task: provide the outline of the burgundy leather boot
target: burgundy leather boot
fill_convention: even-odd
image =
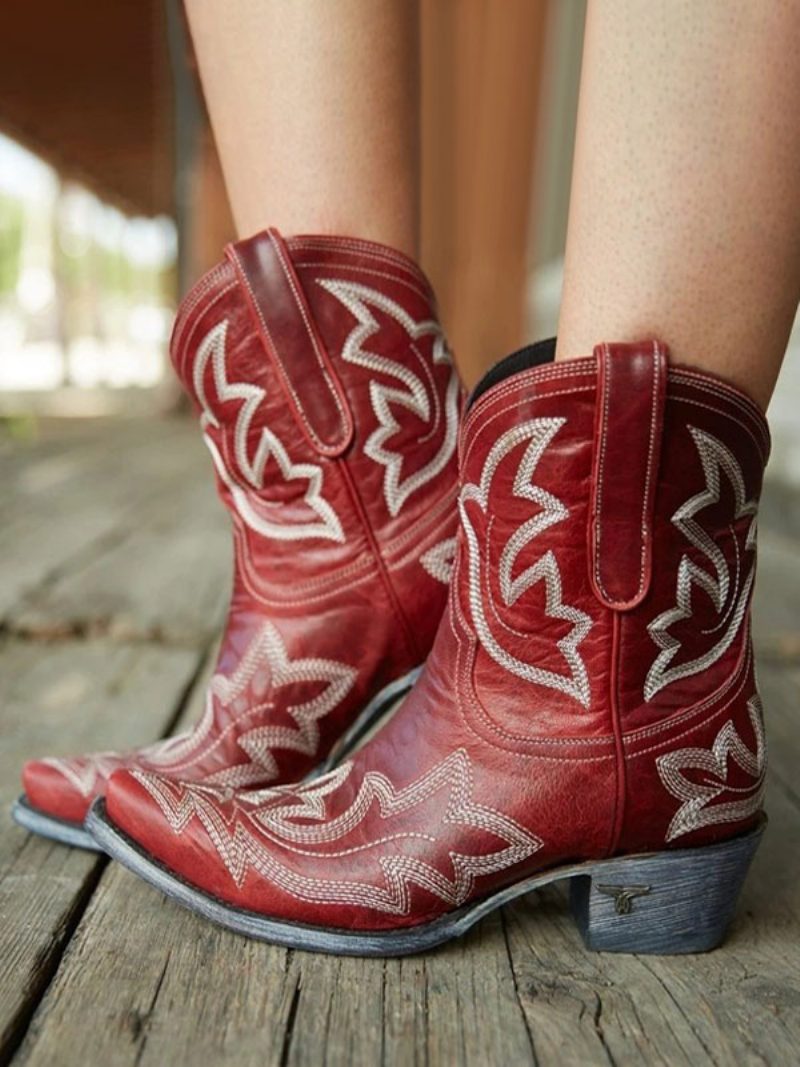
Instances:
[[[430,649],[445,604],[457,522],[456,441],[462,393],[437,317],[431,287],[414,263],[388,248],[363,241],[329,237],[282,238],[271,230],[227,248],[226,259],[199,282],[180,308],[171,344],[174,367],[199,409],[201,427],[216,470],[219,492],[232,517],[236,564],[230,610],[202,721],[188,734],[124,754],[105,752],[71,759],[51,758],[28,762],[23,775],[25,792],[14,813],[25,827],[71,844],[94,845],[81,822],[115,768],[129,767],[190,781],[202,789],[258,786],[296,781],[339,756],[412,681]]]
[[[569,878],[574,911],[590,948],[662,953],[707,950],[721,941],[761,833],[765,754],[761,708],[754,680],[749,615],[754,576],[756,513],[769,440],[765,419],[749,398],[712,376],[669,364],[663,345],[600,345],[592,357],[536,366],[548,350],[524,350],[496,368],[474,393],[461,435],[460,529],[448,607],[423,674],[398,711],[368,743],[329,774],[305,785],[247,794],[176,782],[141,769],[113,775],[106,800],[91,812],[88,824],[108,852],[177,900],[231,929],[290,946],[366,955],[411,953],[456,936],[493,908],[546,882]]]

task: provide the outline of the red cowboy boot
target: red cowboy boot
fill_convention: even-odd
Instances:
[[[202,429],[215,466],[219,492],[234,521],[235,567],[230,612],[202,720],[190,733],[132,752],[32,761],[24,769],[25,793],[14,814],[25,827],[69,843],[95,845],[82,828],[84,815],[115,769],[129,766],[209,787],[247,787],[295,781],[342,754],[394,698],[407,690],[430,649],[445,604],[456,529],[456,446],[462,391],[438,322],[431,288],[419,269],[403,255],[373,243],[332,237],[283,238],[273,230],[227,248],[227,259],[203,278],[183,302],[170,345],[175,369],[198,406]]]
[[[755,558],[755,519],[769,436],[765,420],[749,398],[710,375],[668,365],[664,346],[650,343],[599,346],[592,358],[535,366],[541,352],[526,350],[497,367],[474,393],[461,435],[461,524],[449,603],[425,670],[410,695],[377,735],[329,775],[304,785],[241,795],[213,786],[178,783],[142,770],[118,773],[87,823],[105,849],[170,896],[233,930],[291,946],[367,955],[414,952],[458,935],[488,911],[542,884],[566,877],[585,940],[593,948],[642,952],[703,951],[721,941],[761,831],[765,756],[761,710],[754,682],[749,617]]]

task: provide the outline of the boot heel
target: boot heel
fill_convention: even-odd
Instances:
[[[717,845],[618,858],[598,864],[590,874],[573,877],[570,886],[570,906],[587,948],[599,951],[651,954],[700,953],[714,948],[722,942],[734,913],[738,897],[748,869],[762,836],[765,818],[757,828],[745,835]]]

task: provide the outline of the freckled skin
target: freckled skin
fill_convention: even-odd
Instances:
[[[670,346],[674,359],[719,374],[744,389],[765,409],[773,390],[800,295],[800,62],[800,2],[796,0],[590,0],[584,54],[558,358],[586,355],[601,336],[623,341],[645,336],[661,336]]]
[[[418,12],[414,0],[225,0],[186,0],[187,13],[238,235],[243,238],[272,224],[288,234],[317,233],[341,234],[383,242],[416,258],[419,226],[418,73],[417,50]]]
[[[623,341],[658,335],[668,343],[675,359],[716,373],[744,388],[765,408],[773,388],[800,293],[800,62],[800,0],[589,0],[558,359],[588,354],[600,336]],[[188,15],[237,228],[241,237],[272,223],[289,232],[335,232],[378,240],[416,256],[419,216],[417,4],[410,0],[309,0],[299,4],[276,0],[187,0]]]

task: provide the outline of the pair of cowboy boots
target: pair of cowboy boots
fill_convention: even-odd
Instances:
[[[134,753],[28,765],[24,818],[69,820],[74,833],[94,796],[85,831],[107,852],[180,902],[235,931],[296,947],[371,956],[416,952],[458,935],[493,908],[549,881],[568,878],[575,917],[590,948],[643,952],[703,951],[722,940],[763,828],[765,745],[750,634],[757,506],[770,441],[764,417],[748,397],[713,376],[674,365],[660,343],[601,344],[585,358],[555,363],[552,341],[522,350],[498,364],[474,390],[456,433],[461,396],[425,281],[414,266],[394,252],[361,242],[314,238],[286,242],[271,232],[229,248],[228,261],[200,283],[180,313],[173,340],[175,366],[195,399],[236,536],[236,576],[230,618],[203,722],[190,735]],[[410,693],[368,741],[357,743],[427,661]],[[459,467],[456,530],[456,435]]]

